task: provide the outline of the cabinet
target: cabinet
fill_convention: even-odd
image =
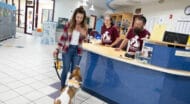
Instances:
[[[111,14],[112,20],[113,18],[114,23],[116,26],[119,32],[121,37],[125,37],[126,34],[130,26],[132,25],[133,15],[132,13],[113,13],[115,14]]]
[[[2,2],[0,2],[0,41],[10,38],[14,37],[16,33],[16,10],[15,6],[9,5]]]

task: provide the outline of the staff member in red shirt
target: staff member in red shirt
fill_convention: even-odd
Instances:
[[[124,47],[128,46],[127,49],[128,47],[128,52],[136,53],[134,52],[139,51],[143,50],[142,49],[143,42],[143,38],[149,38],[150,36],[150,34],[148,30],[144,29],[144,27],[146,23],[147,20],[146,19],[144,16],[140,16],[136,17],[134,25],[134,27],[129,30],[127,34],[126,39],[124,39],[118,49],[117,47],[116,50],[118,51],[122,49],[126,50],[126,48]]]
[[[107,14],[104,18],[104,23],[101,29],[102,40],[102,44],[105,45],[110,45],[119,37],[119,33],[113,23],[113,22],[112,18],[108,15]]]

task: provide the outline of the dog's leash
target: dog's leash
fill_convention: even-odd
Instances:
[[[58,56],[59,54],[59,50],[58,52],[54,60],[55,60],[54,63],[54,67],[57,75],[59,79],[60,81],[61,79],[61,77],[58,71],[61,67],[61,65],[60,60]]]

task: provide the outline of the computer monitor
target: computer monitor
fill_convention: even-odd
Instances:
[[[167,31],[165,31],[163,41],[173,43],[181,44],[186,45],[188,40],[189,35],[187,34],[178,33]],[[185,47],[176,46],[172,45],[167,45],[170,47],[185,48]]]

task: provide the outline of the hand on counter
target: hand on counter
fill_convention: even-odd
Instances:
[[[115,48],[116,51],[121,51],[121,49],[119,48]]]
[[[109,47],[113,47],[111,45],[107,45],[107,44],[104,46]]]

